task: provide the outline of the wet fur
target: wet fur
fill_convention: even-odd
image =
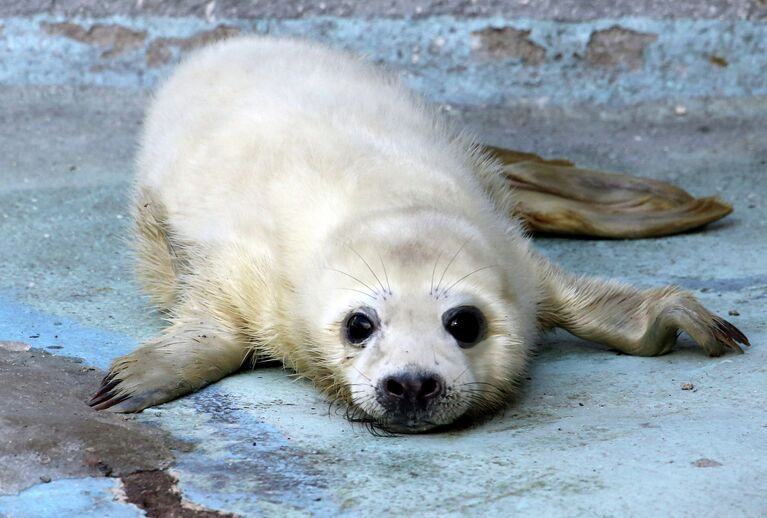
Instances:
[[[539,331],[560,327],[576,335],[634,355],[651,356],[671,351],[680,332],[685,331],[711,356],[748,341],[735,327],[706,310],[692,295],[674,287],[643,290],[615,282],[576,276],[555,266],[535,252],[513,213],[513,195],[498,163],[483,154],[470,138],[454,130],[389,76],[351,56],[304,42],[243,38],[209,47],[189,59],[159,93],[147,120],[133,204],[138,277],[156,305],[167,313],[170,324],[162,335],[115,362],[91,404],[97,409],[132,412],[173,399],[217,380],[258,359],[276,359],[298,375],[310,379],[333,400],[348,404],[348,418],[387,427],[386,419],[369,399],[375,391],[365,374],[353,383],[348,373],[367,351],[340,347],[332,342],[341,333],[339,322],[325,319],[321,278],[339,262],[349,266],[330,279],[346,291],[356,291],[389,308],[397,299],[388,283],[390,273],[402,284],[408,264],[434,261],[429,304],[454,295],[444,289],[452,286],[486,295],[494,316],[488,343],[466,352],[468,365],[478,373],[458,374],[445,395],[440,425],[470,415],[485,415],[508,401],[516,389]],[[335,114],[309,108],[304,126],[264,128],[250,141],[238,143],[250,126],[236,112],[249,109],[221,103],[232,119],[231,137],[219,123],[215,96],[238,99],[238,88],[249,88],[240,68],[258,56],[283,53],[290,67],[303,59],[316,75],[328,72],[349,82],[341,110],[360,110],[360,132],[371,131],[370,140],[352,138],[347,151],[326,147],[322,118]],[[365,172],[367,182],[380,182],[380,198],[400,182],[423,184],[425,192],[403,191],[417,203],[434,204],[429,210],[392,197],[389,213],[360,222],[355,215],[380,202],[378,196],[352,204],[340,193],[341,206],[305,205],[316,212],[302,219],[303,206],[316,190],[331,195],[334,181],[345,189],[355,188],[354,167]],[[249,152],[265,175],[264,190],[276,185],[285,202],[271,212],[239,194],[238,182],[228,186],[221,178],[236,179],[243,171],[227,171],[228,164],[251,164],[239,154]],[[301,171],[306,157],[322,172],[314,185],[290,185],[290,170]],[[384,240],[384,245],[358,251],[351,244],[362,229]],[[218,81],[208,99],[185,89],[188,83]],[[186,120],[181,103],[202,103],[211,113]],[[380,102],[382,120],[367,121],[369,105]],[[289,189],[305,192],[306,200],[293,203]],[[308,242],[325,243],[320,260]],[[450,271],[453,251],[462,271]],[[359,383],[366,392],[362,399],[353,397]],[[216,210],[217,196],[232,202]],[[413,135],[388,139],[386,131]],[[462,252],[463,232],[472,249]],[[455,392],[456,407],[451,411],[450,390]],[[437,199],[427,189],[445,190]],[[389,162],[378,177],[373,173]],[[439,248],[453,242],[447,253]]]

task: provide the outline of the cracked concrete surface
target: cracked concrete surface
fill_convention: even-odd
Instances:
[[[672,181],[696,195],[717,194],[736,205],[734,214],[700,232],[646,241],[537,239],[542,252],[574,271],[615,277],[650,287],[674,282],[694,291],[707,305],[740,326],[754,345],[743,354],[709,359],[683,337],[678,351],[660,358],[630,358],[560,333],[544,338],[520,396],[504,412],[473,428],[432,435],[378,438],[349,423],[308,384],[291,380],[280,368],[265,368],[232,376],[198,393],[130,418],[92,413],[81,401],[97,386],[97,369],[156,333],[162,324],[133,283],[125,239],[127,225],[126,194],[131,174],[134,143],[147,93],[142,90],[88,87],[0,87],[0,339],[14,352],[0,348],[0,439],[0,465],[14,457],[27,467],[4,472],[0,516],[95,515],[138,516],[147,511],[128,500],[123,480],[135,469],[161,469],[173,464],[157,483],[176,485],[184,498],[167,505],[248,516],[420,514],[426,516],[499,514],[677,516],[723,515],[762,516],[767,512],[767,389],[765,305],[767,298],[767,98],[690,99],[681,116],[676,103],[654,102],[621,109],[550,106],[523,102],[503,108],[450,108],[449,114],[491,143],[574,160],[584,166],[626,171]],[[25,342],[45,351],[23,351]]]

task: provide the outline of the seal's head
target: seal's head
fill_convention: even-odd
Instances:
[[[315,355],[313,361],[327,371],[328,382],[318,384],[343,398],[361,415],[389,431],[417,432],[452,423],[461,416],[488,413],[506,401],[524,367],[535,326],[531,274],[524,265],[529,264],[507,247],[497,248],[493,243],[507,243],[508,236],[494,240],[467,222],[442,215],[425,213],[378,219],[350,230],[324,252],[324,258],[303,294],[307,321]]]

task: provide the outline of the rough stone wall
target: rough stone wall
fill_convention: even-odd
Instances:
[[[360,53],[399,72],[407,83],[434,101],[449,104],[504,104],[514,102],[616,104],[633,104],[654,100],[767,95],[763,71],[767,69],[767,0],[597,1],[569,0],[435,0],[427,1],[385,0],[359,2],[350,0],[237,2],[233,0],[181,1],[138,0],[124,1],[82,0],[0,0],[0,84],[77,84],[125,87],[151,87],[168,74],[173,64],[199,45],[239,34],[261,34],[309,38]]]
[[[44,14],[68,17],[107,17],[117,15],[140,16],[160,16],[216,18],[305,18],[317,16],[356,17],[424,17],[445,15],[459,17],[493,17],[546,19],[569,22],[625,17],[648,17],[663,19],[763,20],[767,18],[767,0],[504,0],[266,0],[252,1],[230,0],[0,0],[0,16],[26,16]]]

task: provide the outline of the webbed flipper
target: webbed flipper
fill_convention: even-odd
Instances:
[[[526,221],[529,229],[535,232],[613,238],[647,238],[678,233],[697,228],[717,220],[732,212],[732,206],[716,197],[695,198],[680,188],[666,182],[616,173],[609,173],[579,168],[567,160],[546,160],[536,155],[487,146],[487,150],[503,162],[505,173],[515,193],[517,215]]]

